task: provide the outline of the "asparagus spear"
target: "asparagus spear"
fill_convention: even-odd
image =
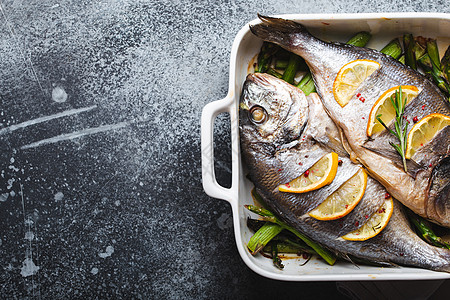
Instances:
[[[259,194],[256,190],[256,188],[253,188],[251,192],[251,195],[254,201],[255,202],[266,208],[267,206],[264,200]]]
[[[247,219],[247,227],[254,232],[257,232],[266,222],[261,220],[253,219],[249,217]]]
[[[286,224],[280,220],[271,212],[263,208],[258,207],[251,205],[244,205],[247,209],[265,218],[264,220],[280,225],[283,229],[287,229],[293,233],[298,237],[303,240],[306,244],[315,250],[317,254],[319,254],[328,264],[333,265],[336,261],[336,256],[328,250],[324,248],[309,238],[305,235],[299,232],[295,229]]]
[[[284,230],[271,240],[275,241],[279,244],[278,252],[283,253],[297,253],[299,252],[304,253],[315,254],[315,251],[307,245],[299,238],[289,231]],[[247,220],[247,227],[251,229],[252,231],[257,232],[260,228],[266,224],[266,221],[249,218]],[[263,251],[270,252],[267,245],[266,245]]]
[[[440,64],[438,67],[435,63],[429,54],[430,53],[426,53],[419,59],[417,61],[425,73],[428,74],[438,87],[443,91],[448,94],[450,94],[450,88],[445,78],[445,74],[440,70]]]
[[[315,87],[314,82],[312,76],[310,72],[309,72],[305,74],[300,81],[297,86],[299,88],[304,92],[306,96],[313,92],[315,92]]]
[[[302,253],[314,254],[318,254],[315,251],[308,247],[305,247],[299,244],[296,244],[290,240],[283,241],[278,238],[274,238],[271,243],[276,242],[278,253],[303,254]],[[264,252],[270,252],[270,246],[272,245],[266,245],[263,249]]]
[[[288,253],[290,248],[291,252],[292,253],[299,253],[318,254],[302,240],[300,239],[289,231],[283,231],[283,232],[273,239],[273,240],[278,242],[279,248],[279,252]],[[287,234],[282,234],[285,233]]]
[[[276,224],[268,222],[266,222],[251,238],[247,246],[250,251],[251,251],[252,255],[254,255],[260,251],[263,247],[283,230],[283,228],[282,227]]]
[[[442,71],[443,67],[439,59],[439,52],[436,40],[434,39],[428,39],[426,45],[426,51],[430,58],[432,64],[432,68],[431,73],[432,77],[439,88],[448,94],[450,94],[450,88],[448,82],[448,78],[446,78],[446,74]],[[445,54],[444,57],[445,59]],[[447,67],[448,69],[448,64]]]
[[[284,70],[285,70],[288,65],[289,61],[285,60],[277,59],[275,63],[275,69]]]
[[[435,234],[431,227],[430,223],[421,217],[413,213],[409,212],[410,219],[413,224],[417,230],[419,234],[423,237],[423,239],[427,241],[433,245],[437,247],[445,248],[450,249],[450,244],[447,243]]]
[[[443,77],[443,74],[439,69],[433,62],[432,64],[432,68],[431,72],[430,72],[433,79],[437,85],[440,89],[448,94],[450,93],[450,87]]]
[[[450,46],[449,46],[446,51],[441,61],[442,70],[445,78],[449,83],[450,79]]]
[[[431,59],[429,55],[428,54],[424,54],[424,55],[417,60],[417,61],[423,70],[423,71],[427,72],[431,72],[431,71],[433,68],[433,64]]]
[[[272,243],[271,244],[271,249],[272,259],[274,266],[281,270],[282,269],[284,268],[284,265],[283,265],[281,260],[278,255],[278,249],[277,244],[278,243],[274,242]]]
[[[409,66],[414,69],[417,69],[416,59],[415,56],[413,48],[414,48],[414,40],[412,34],[406,34],[403,36],[403,40],[405,52],[405,64]]]
[[[426,51],[434,65],[440,70],[441,70],[440,65],[439,53],[437,43],[435,39],[428,39],[426,45]]]
[[[371,38],[372,36],[369,32],[363,31],[356,34],[347,41],[347,44],[352,45],[354,45],[360,47],[364,47],[368,42]]]
[[[400,42],[398,38],[391,40],[385,47],[383,47],[380,51],[380,52],[393,57],[394,59],[398,59],[401,55],[402,54],[402,50]]]
[[[446,66],[439,61],[439,53],[436,39],[420,37],[413,38],[412,34],[408,34],[403,37],[405,49],[405,59],[404,63],[415,69],[419,66],[430,78],[438,87],[448,95],[450,94],[450,88],[448,80],[447,68],[445,72],[441,70]],[[450,53],[449,52],[446,61],[444,56],[443,61],[446,63],[450,57]]]
[[[413,49],[414,56],[417,62],[418,59],[427,53],[426,44],[423,46],[419,43],[415,41],[413,41]]]
[[[299,56],[291,52],[289,62],[283,74],[283,75],[282,79],[291,84],[295,83],[294,82],[294,79],[302,60]]]
[[[273,76],[281,79],[283,76],[283,74],[281,74],[274,69],[272,68],[268,68],[267,72],[265,72]]]
[[[255,69],[255,72],[262,72],[260,73],[266,72],[270,65],[272,60],[273,55],[279,50],[278,46],[272,43],[266,42],[264,42],[262,46],[259,55],[258,53],[257,65]]]

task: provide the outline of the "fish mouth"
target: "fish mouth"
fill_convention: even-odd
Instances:
[[[429,183],[428,198],[428,203],[429,211],[434,212],[442,223],[449,225],[450,221],[450,156],[449,155],[439,162],[439,163],[433,170],[430,179]]]

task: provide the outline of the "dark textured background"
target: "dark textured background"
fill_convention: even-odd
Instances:
[[[409,11],[450,12],[447,1],[431,0],[420,3],[411,0],[387,1],[352,0],[348,1],[292,1],[228,0],[212,4],[208,1],[102,1],[50,0],[16,1],[0,0],[0,298],[42,299],[93,298],[228,299],[265,298],[339,299],[345,297],[338,293],[334,282],[296,283],[274,281],[258,276],[243,264],[235,247],[230,208],[226,202],[213,199],[204,194],[201,183],[200,142],[200,115],[204,104],[224,97],[227,91],[229,55],[234,36],[245,23],[255,18],[256,14]],[[229,119],[224,115],[216,121],[215,140],[219,183],[230,185]]]

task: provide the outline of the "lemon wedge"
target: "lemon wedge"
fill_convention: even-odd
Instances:
[[[355,93],[356,90],[362,82],[381,66],[378,62],[370,60],[354,60],[344,65],[339,71],[333,84],[333,93],[336,101],[343,107],[348,104],[348,103]]]
[[[407,146],[405,156],[408,160],[412,157],[417,150],[435,137],[437,133],[445,127],[450,125],[450,117],[439,113],[434,113],[427,116],[423,118],[413,126],[408,135],[407,140]]]
[[[315,209],[308,213],[313,218],[320,220],[334,220],[342,217],[348,214],[359,203],[363,196],[367,185],[367,172],[361,168],[360,170],[342,185],[334,193],[329,196]]]
[[[343,239],[353,241],[363,241],[373,237],[380,233],[384,229],[388,223],[392,215],[393,211],[393,201],[392,197],[388,197],[382,205],[368,220],[362,227],[343,236],[342,237]]]
[[[385,129],[383,125],[377,120],[376,116],[381,114],[380,119],[387,125],[395,118],[396,114],[395,109],[391,102],[390,97],[394,95],[395,97],[395,92],[399,90],[399,86],[396,86],[385,91],[374,104],[370,112],[366,132],[367,136],[371,136],[376,133],[383,131]],[[417,87],[413,86],[401,86],[402,94],[402,99],[406,99],[406,104],[407,104],[418,95],[419,92]]]
[[[337,170],[338,166],[338,156],[335,152],[331,152],[320,159],[309,169],[300,176],[288,183],[279,186],[279,191],[284,192],[299,193],[303,193],[315,190],[320,188],[331,183],[336,175]]]

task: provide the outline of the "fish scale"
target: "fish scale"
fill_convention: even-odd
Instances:
[[[342,220],[337,220],[339,231],[337,233],[336,237],[342,236],[363,226],[368,220],[381,206],[385,200],[386,190],[372,178],[368,177],[367,182],[366,190],[364,195],[359,204],[347,215],[342,218]],[[334,225],[331,223],[329,224],[332,226]],[[333,223],[336,221],[332,221]]]
[[[414,124],[412,119],[416,116],[419,121],[426,116],[433,113],[437,113],[446,114],[444,107],[440,106],[432,105],[436,104],[427,100],[430,95],[420,92],[405,108],[404,116],[409,116],[408,120],[410,123],[407,129],[407,135],[410,132]],[[395,136],[386,131],[381,132],[372,139],[365,142],[364,145],[366,148],[376,150],[374,151],[389,152],[396,153],[393,149],[389,144],[389,142],[398,143],[398,141]],[[392,160],[397,160],[398,165],[402,165],[400,156],[397,153]],[[394,129],[394,124],[390,124],[389,128],[392,130]],[[421,166],[428,166],[430,162],[426,163]],[[430,103],[430,105],[426,105],[423,103]]]
[[[340,237],[362,227],[369,219],[381,206],[385,200],[386,190],[372,178],[368,177],[367,185],[365,193],[363,197],[355,208],[345,216],[336,220],[324,221],[320,221],[316,224],[320,224],[320,229],[328,231],[336,238]],[[305,214],[301,218],[310,218],[309,214]]]
[[[264,193],[270,192],[272,196],[284,201],[289,208],[298,215],[302,215],[314,209],[319,205],[330,195],[337,190],[340,186],[354,175],[361,167],[352,163],[348,158],[342,157],[342,165],[338,167],[337,175],[332,183],[320,189],[302,194],[288,193],[278,191],[278,186],[289,182],[301,175],[322,157],[329,153],[330,149],[325,149],[317,145],[312,148],[310,143],[304,143],[299,147],[284,151],[284,155],[264,151],[265,146],[258,144],[248,144],[244,141],[242,147],[246,149],[243,154],[249,174],[256,187],[260,188],[264,187]],[[245,131],[241,130],[241,134],[245,135]],[[280,159],[280,155],[285,157]],[[301,167],[298,162],[302,162]],[[267,160],[268,156],[272,159]]]
[[[292,21],[260,16],[262,23],[250,26],[251,31],[263,40],[275,43],[288,50],[304,58],[310,68],[318,93],[327,112],[341,130],[346,139],[352,155],[367,168],[371,175],[386,187],[389,193],[416,213],[430,220],[443,226],[450,227],[450,195],[446,191],[450,188],[443,185],[441,191],[431,194],[428,189],[433,185],[433,180],[449,182],[449,174],[439,173],[439,176],[434,176],[434,170],[450,162],[444,159],[449,156],[449,152],[433,153],[432,165],[426,169],[416,167],[412,175],[406,172],[398,165],[398,157],[367,149],[369,145],[364,145],[368,138],[365,133],[367,123],[362,122],[362,112],[367,119],[372,105],[363,105],[353,98],[343,109],[336,101],[332,92],[333,83],[340,69],[347,63],[357,59],[364,59],[373,60],[381,64],[377,76],[369,76],[359,90],[360,94],[373,94],[367,104],[373,104],[380,95],[390,87],[401,85],[413,85],[418,87],[421,91],[419,96],[411,102],[411,107],[407,112],[413,116],[424,114],[428,112],[439,112],[450,117],[450,105],[448,101],[438,88],[423,75],[394,59],[375,50],[336,43],[327,43],[312,36],[303,25]],[[381,149],[385,149],[393,137],[384,136],[372,137]],[[372,91],[362,88],[372,86]],[[421,111],[424,104],[426,112]],[[381,147],[380,143],[386,144]]]

